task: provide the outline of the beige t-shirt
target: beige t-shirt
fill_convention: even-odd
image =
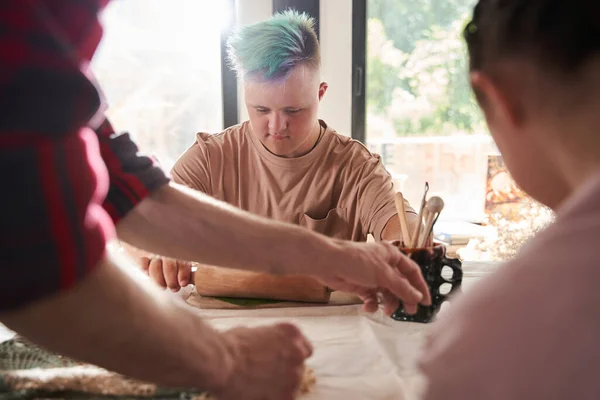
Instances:
[[[248,121],[216,134],[198,133],[196,142],[176,161],[171,173],[174,181],[203,192],[242,209],[264,217],[300,225],[331,237],[364,242],[370,232],[378,241],[388,220],[395,215],[394,192],[391,177],[382,164],[380,157],[369,152],[367,148],[359,142],[339,134],[321,121],[324,132],[314,149],[306,155],[296,158],[283,158],[270,153],[252,132]]]

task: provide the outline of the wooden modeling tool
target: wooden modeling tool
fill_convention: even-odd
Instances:
[[[395,195],[395,204],[398,215],[399,220],[402,234],[402,242],[403,248],[410,244],[411,238],[408,227],[408,223],[406,218],[406,214],[404,198],[402,192],[397,192]]]
[[[415,248],[419,243],[420,233],[422,225],[423,219],[423,213],[425,208],[426,202],[427,194],[429,190],[429,185],[427,181],[425,184],[425,188],[418,216],[418,220],[412,235],[410,244],[409,248]]]
[[[440,197],[434,196],[427,201],[426,210],[425,229],[424,229],[419,241],[419,247],[424,247],[427,243],[431,234],[433,227],[439,216],[444,207],[444,202]]]

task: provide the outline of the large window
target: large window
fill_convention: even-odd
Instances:
[[[192,0],[126,0],[111,2],[101,17],[104,29],[103,39],[93,61],[93,68],[109,104],[108,116],[116,129],[130,131],[143,152],[154,154],[165,168],[169,169],[177,158],[193,141],[197,131],[217,132],[223,128],[223,113],[221,67],[221,33],[232,11],[228,9],[229,1]]]
[[[466,258],[485,259],[505,259],[511,257],[524,241],[550,221],[551,213],[533,202],[520,192],[505,169],[470,89],[468,79],[466,50],[461,34],[476,0],[366,0],[366,109],[365,142],[371,150],[381,155],[385,165],[394,177],[396,186],[414,206],[419,204],[426,180],[431,188],[430,195],[439,194],[447,204],[438,223],[438,233],[444,234],[449,243],[465,247],[463,254]]]

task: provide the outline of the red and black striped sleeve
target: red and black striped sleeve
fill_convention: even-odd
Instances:
[[[88,274],[103,256],[106,242],[115,236],[113,218],[118,219],[152,190],[168,180],[149,158],[137,156],[137,149],[127,135],[108,134],[107,124],[96,132],[86,127],[99,108],[100,101],[98,91],[82,71],[88,64],[102,35],[97,16],[107,0],[5,0],[0,2],[0,170],[4,175],[0,188],[0,310],[14,309],[37,299],[71,288]]]
[[[115,223],[128,213],[132,208],[152,192],[161,186],[169,182],[169,179],[153,158],[142,154],[128,133],[116,133],[108,120],[105,119],[96,131],[98,135],[102,157],[108,169],[110,184],[108,194],[104,202],[104,207]]]

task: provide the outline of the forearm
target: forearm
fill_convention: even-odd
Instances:
[[[401,228],[400,222],[397,214],[396,214],[390,218],[385,227],[382,233],[382,239],[388,241],[400,240],[404,241]],[[408,228],[408,232],[412,235],[416,226],[418,222],[418,214],[411,212],[406,212],[405,214]]]
[[[289,224],[280,223],[255,216],[193,190],[171,183],[160,188],[131,211],[117,226],[118,234],[121,239],[140,249],[172,258],[226,267],[281,274],[290,273],[298,273],[302,267],[316,264],[315,254],[325,254],[336,246],[334,241],[303,228]]]
[[[134,281],[116,264],[122,260],[105,259],[91,275],[69,292],[45,299],[21,309],[0,315],[1,321],[10,328],[40,345],[59,353],[122,373],[128,376],[169,386],[211,388],[221,379],[228,360],[225,344],[212,328],[202,323],[198,317],[166,296],[152,285]]]

